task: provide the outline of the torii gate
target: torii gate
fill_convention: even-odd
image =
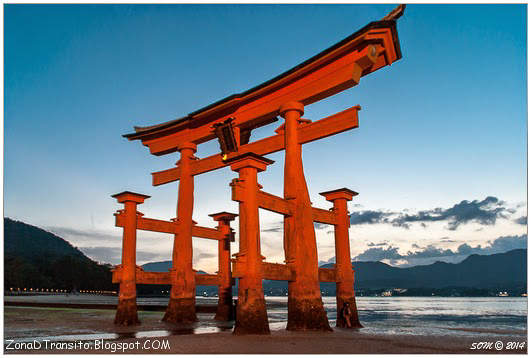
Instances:
[[[153,186],[179,181],[177,217],[170,222],[145,218],[136,209],[148,196],[127,191],[113,196],[126,207],[116,214],[116,225],[124,228],[122,264],[113,271],[113,282],[120,282],[119,303],[115,320],[117,324],[138,324],[136,308],[136,283],[171,284],[170,300],[163,320],[174,323],[195,321],[195,284],[219,285],[218,319],[230,319],[232,278],[239,278],[235,334],[270,333],[261,279],[288,280],[288,330],[331,330],[322,301],[319,282],[336,282],[337,326],[346,327],[345,319],[339,314],[345,303],[351,303],[351,328],[360,327],[354,293],[354,274],[351,263],[347,204],[357,193],[346,188],[320,193],[334,205],[330,210],[312,208],[302,165],[301,145],[358,127],[358,105],[315,122],[302,118],[306,106],[358,84],[360,78],[400,59],[401,55],[395,20],[402,15],[405,6],[401,5],[381,20],[370,23],[350,36],[288,71],[248,91],[230,96],[179,119],[148,127],[135,127],[135,133],[123,135],[130,140],[139,140],[156,156],[180,152],[180,159],[174,168],[152,173]],[[225,212],[211,215],[218,223],[217,229],[198,227],[193,219],[194,176],[226,166],[239,174],[232,182],[232,200],[239,201],[239,251],[230,264],[230,242],[233,238],[230,222],[238,215]],[[173,265],[169,273],[147,273],[135,265],[136,229],[174,234]],[[284,215],[284,238],[285,264],[264,263],[260,250],[259,207]],[[219,240],[219,270],[217,275],[197,275],[192,268],[192,236]],[[284,179],[284,197],[278,197],[262,191],[256,175],[274,162],[262,156],[281,150],[285,150]],[[336,254],[335,269],[318,269],[317,251],[314,222],[334,225]],[[278,114],[286,120],[272,137],[250,142],[252,130],[278,120]],[[221,153],[200,159],[194,156],[198,145],[214,139],[220,141]]]

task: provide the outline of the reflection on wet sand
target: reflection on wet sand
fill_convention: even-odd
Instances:
[[[510,335],[514,337],[524,337],[527,331],[527,298],[479,298],[417,297],[397,298],[375,297],[359,297],[358,304],[360,317],[365,324],[360,334],[440,335],[449,336],[468,336]],[[224,332],[232,331],[234,322],[215,322],[213,314],[198,313],[198,322],[186,325],[177,325],[161,322],[161,312],[151,311],[139,311],[140,325],[123,327],[113,325],[114,310],[110,310],[4,306],[4,334],[6,339],[31,340],[36,338],[62,341],[103,339],[116,340],[131,338],[159,337]],[[286,328],[287,314],[287,297],[267,297],[267,306],[270,329],[274,331],[281,331]],[[335,297],[323,297],[330,325],[335,326]],[[201,304],[215,304],[216,298],[197,298]],[[164,298],[144,298],[142,301],[163,304]],[[60,298],[46,297],[48,301],[57,302]],[[84,297],[76,297],[77,302],[82,302]],[[110,297],[107,302],[116,298]]]
[[[232,330],[232,326],[223,326],[219,327],[184,327],[167,330],[141,331],[135,332],[107,333],[81,334],[48,336],[21,338],[16,338],[17,342],[31,342],[35,340],[40,341],[58,341],[62,342],[85,341],[91,341],[99,339],[110,340],[117,340],[135,338],[164,337],[176,335],[201,334],[210,333],[214,333],[223,331]],[[6,339],[14,339],[12,338],[6,337]]]

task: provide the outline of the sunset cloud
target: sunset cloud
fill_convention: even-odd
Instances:
[[[418,249],[415,251],[408,251],[404,254],[401,254],[398,247],[390,245],[386,247],[371,247],[353,258],[353,261],[379,261],[388,260],[391,264],[407,266],[430,263],[437,259],[449,262],[457,262],[472,254],[477,254],[486,255],[506,252],[515,249],[527,249],[527,235],[521,235],[519,236],[504,236],[488,242],[482,246],[478,245],[473,247],[464,242],[455,250],[441,248],[431,244],[424,247],[414,244],[413,247]]]
[[[399,212],[366,210],[368,211],[355,211],[350,216],[350,221],[352,225],[370,224],[388,224],[409,229],[411,223],[419,223],[423,227],[427,227],[427,223],[432,222],[446,221],[448,224],[447,229],[454,231],[461,225],[473,222],[482,225],[494,225],[499,218],[507,218],[510,214],[514,213],[514,209],[506,206],[506,203],[493,196],[489,196],[482,200],[472,200],[474,201],[463,200],[449,208],[437,208],[429,210],[424,210],[411,214],[406,210]],[[523,222],[524,217],[518,219],[519,223]]]

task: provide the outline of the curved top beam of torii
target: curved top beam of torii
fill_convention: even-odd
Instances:
[[[123,136],[130,140],[139,140],[150,149],[151,154],[162,155],[177,151],[182,144],[191,142],[199,144],[216,138],[212,126],[233,117],[232,126],[238,129],[240,136],[236,141],[246,145],[249,132],[253,129],[277,121],[278,107],[289,101],[297,101],[307,105],[333,95],[358,84],[360,78],[400,59],[401,53],[396,26],[396,21],[403,13],[405,5],[400,5],[381,20],[372,22],[348,37],[302,63],[272,79],[244,92],[232,95],[189,114],[182,118],[146,127],[135,127],[135,132]],[[163,182],[158,183],[154,179],[154,185],[163,184]]]

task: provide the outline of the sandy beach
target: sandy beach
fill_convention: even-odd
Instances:
[[[5,353],[58,353],[66,354],[78,353],[160,353],[207,354],[212,353],[229,354],[240,353],[259,354],[276,353],[293,354],[396,353],[518,353],[522,354],[527,352],[527,340],[524,332],[516,331],[497,335],[479,330],[467,332],[467,336],[456,336],[452,330],[448,330],[448,334],[444,335],[378,334],[340,329],[328,333],[310,332],[288,332],[273,325],[271,335],[261,336],[234,336],[230,325],[213,321],[210,314],[199,314],[200,323],[193,325],[180,327],[160,322],[160,312],[139,311],[142,325],[131,327],[115,327],[112,322],[114,310],[95,310],[48,308],[5,307],[5,336],[4,349]],[[479,342],[491,342],[492,346],[486,349],[472,350],[473,344]],[[525,342],[525,348],[507,349],[509,342]],[[494,343],[499,341],[503,343],[503,349],[497,350]],[[56,342],[56,346],[51,348],[51,342]]]
[[[358,332],[350,332],[336,329],[329,333],[273,331],[271,335],[265,336],[250,335],[246,336],[235,336],[230,332],[223,332],[193,335],[183,335],[163,337],[136,338],[108,341],[96,348],[82,349],[68,349],[10,350],[6,349],[5,353],[61,353],[65,354],[80,353],[153,353],[210,354],[214,353],[223,354],[237,354],[241,353],[256,354],[331,354],[364,353],[456,353],[464,354],[473,353],[527,353],[527,348],[511,350],[506,349],[498,350],[493,345],[491,349],[471,350],[472,344],[478,342],[478,338],[469,338],[446,336],[369,335]],[[489,337],[488,342],[495,342],[502,341],[505,348],[511,339],[506,337]],[[167,346],[161,347],[167,339]]]

